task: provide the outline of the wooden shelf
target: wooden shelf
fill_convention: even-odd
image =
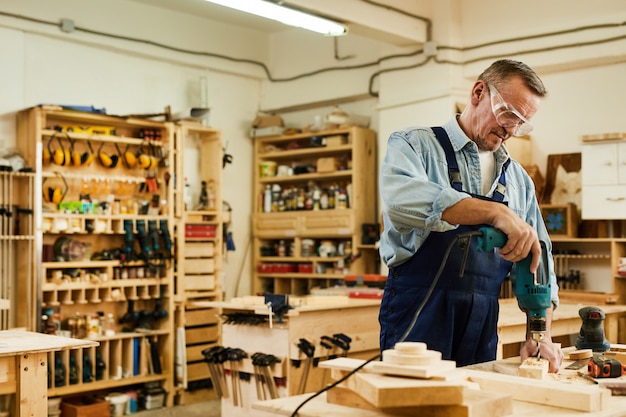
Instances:
[[[21,221],[34,229],[41,226],[40,233],[31,233],[25,252],[33,254],[42,253],[45,260],[52,259],[49,251],[62,235],[81,244],[87,258],[83,261],[45,262],[33,255],[20,262],[15,291],[19,298],[16,326],[38,331],[81,337],[83,329],[94,328],[101,324],[99,312],[113,315],[117,332],[115,336],[91,338],[99,342],[99,346],[56,353],[69,374],[70,355],[80,358],[78,369],[82,369],[82,359],[88,356],[92,361],[95,379],[95,353],[103,353],[107,376],[103,380],[83,383],[81,371],[79,382],[49,389],[48,396],[63,396],[89,392],[117,390],[151,381],[159,381],[162,388],[170,394],[173,390],[174,323],[173,314],[174,262],[157,261],[158,275],[149,270],[150,278],[115,279],[115,272],[136,272],[149,265],[142,261],[124,262],[120,259],[104,260],[90,260],[88,255],[106,251],[114,252],[125,245],[131,244],[130,253],[141,253],[135,230],[143,221],[148,234],[151,221],[158,225],[159,240],[149,242],[154,250],[163,251],[167,234],[172,238],[177,225],[174,186],[165,187],[163,183],[166,172],[172,178],[181,177],[173,157],[178,149],[174,137],[174,127],[171,123],[82,112],[61,109],[57,106],[38,106],[17,113],[17,146],[26,163],[36,171],[27,175],[36,185],[30,185],[24,192],[33,201],[32,214]],[[132,346],[136,339],[156,341],[163,372],[157,375],[151,374],[148,363],[142,361],[140,373],[131,377],[117,379],[111,375],[119,369],[126,374],[133,371],[139,360]],[[112,205],[99,207],[103,214],[62,212],[58,202],[49,202],[41,198],[42,184],[44,189],[60,187],[63,194],[62,202],[120,202],[120,214],[113,211]],[[163,319],[152,321],[153,330],[121,333],[122,328],[132,329],[141,323],[120,323],[118,319],[124,316],[133,301],[137,312],[155,310],[157,301],[168,312]],[[146,182],[146,169],[127,165],[120,152],[142,152],[160,161],[153,173],[161,185],[147,194],[137,186]],[[89,165],[60,164],[43,159],[47,151],[70,151],[77,142],[80,154],[89,150],[84,142],[90,143],[94,159]],[[91,134],[80,132],[59,133],[55,126],[110,127],[115,129],[115,135]],[[159,207],[153,207],[149,215],[139,214],[140,203],[148,202],[155,198],[159,200]],[[106,153],[116,161],[114,168],[105,165],[98,158],[98,152]],[[133,242],[124,242],[128,222],[132,223]],[[141,137],[146,132],[155,133],[159,140],[148,140]],[[50,356],[48,362],[53,376],[56,356]],[[150,350],[143,345],[141,352],[145,361]],[[167,405],[173,405],[173,395],[167,395]],[[65,253],[65,259],[77,259]],[[76,211],[85,210],[82,204]],[[60,175],[65,181],[56,180]]]
[[[374,131],[358,127],[280,136],[255,138],[255,166],[254,183],[255,202],[253,218],[253,293],[272,292],[276,293],[307,294],[313,286],[327,286],[349,274],[372,272],[378,270],[376,251],[365,251],[354,257],[362,240],[362,224],[377,223],[377,176],[372,167],[376,165],[376,135]],[[321,167],[327,165],[324,171],[289,175],[262,175],[260,167],[269,162],[293,168],[298,166]],[[266,267],[280,263],[310,265],[310,272],[267,272]],[[271,189],[279,186],[284,193],[276,194],[272,197],[284,200],[269,212],[264,211],[263,199],[268,185]],[[317,256],[319,246],[325,241],[336,248],[335,253],[328,257]],[[287,256],[274,255],[267,249],[284,243],[289,249]],[[347,203],[343,208],[338,203],[338,188],[347,195]],[[296,199],[313,201],[310,207],[293,205]],[[336,273],[316,273],[330,268]],[[314,242],[312,248],[303,249],[310,241]],[[324,203],[323,195],[329,199],[328,209]],[[318,191],[320,196],[319,207],[315,201]],[[302,207],[312,209],[298,210],[288,210]],[[323,158],[335,158],[330,163]],[[335,201],[334,207],[329,201]],[[287,210],[281,211],[281,205]]]

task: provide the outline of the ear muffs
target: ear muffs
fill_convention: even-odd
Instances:
[[[71,164],[71,157],[69,147],[67,150],[63,145],[61,139],[56,132],[55,132],[48,143],[48,149],[50,156],[51,160],[56,164],[60,166],[66,166]],[[52,149],[52,143],[55,138],[58,143],[59,147],[55,149]],[[67,134],[65,134],[68,140],[71,140]]]
[[[130,144],[127,144],[125,148],[124,152],[121,152],[117,144],[117,142],[115,145],[117,150],[124,162],[127,168],[135,168],[137,164],[137,158],[135,154],[130,151],[129,152],[129,148]]]
[[[137,154],[137,165],[142,168],[147,170],[151,170],[155,169],[158,163],[158,159],[154,156],[150,154],[143,151],[143,143],[139,148]]]
[[[43,165],[46,165],[50,163],[51,159],[51,154],[48,148],[46,147],[45,147],[42,152],[42,161]]]
[[[75,141],[70,141],[71,145],[71,156],[72,162],[74,166],[89,166],[93,162],[94,156],[93,150],[90,142],[86,142],[89,150],[81,153],[75,149]]]
[[[152,170],[156,168],[157,164],[157,158],[153,156],[145,154],[140,154],[137,161],[138,162],[138,166],[147,170]]]
[[[58,206],[63,200],[69,189],[67,182],[61,174],[57,172],[56,174],[61,178],[63,183],[63,187],[57,187],[59,186],[51,187],[43,187],[43,197],[45,202],[52,203]],[[42,187],[48,178],[46,177],[42,183]]]
[[[102,150],[104,143],[103,141],[99,146],[98,153],[98,158],[101,165],[107,168],[114,168],[118,165],[120,158],[119,154],[115,156],[115,154],[111,155],[106,152]]]

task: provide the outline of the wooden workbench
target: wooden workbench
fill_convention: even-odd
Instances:
[[[534,417],[541,416],[570,417],[626,417],[626,396],[610,396],[606,395],[602,411],[587,412],[566,408],[539,404],[513,399],[512,404],[512,413],[506,417]],[[327,402],[326,392],[306,403],[298,412],[298,417],[389,417],[409,414],[403,413],[393,414],[380,411],[344,406]],[[309,398],[313,393],[254,403],[252,407],[253,411],[249,416],[256,417],[290,416],[302,402]],[[469,377],[480,375],[515,375],[520,359],[516,357],[469,366],[467,372]],[[581,378],[575,381],[564,377],[577,372],[565,369],[572,361],[565,360],[560,371],[559,375],[546,377],[550,384],[560,380],[564,387],[571,387],[571,384],[576,383],[586,386],[589,382]],[[510,387],[497,392],[504,393],[511,390],[517,393],[513,397],[524,397],[523,393],[519,394]],[[539,380],[527,379],[533,384],[540,384]],[[407,380],[398,376],[398,380]],[[547,387],[546,392],[551,391]],[[589,384],[590,388],[595,386]]]
[[[519,308],[516,299],[500,300],[500,312],[498,322],[498,341],[497,360],[510,355],[504,355],[504,345],[517,344],[524,341],[526,337],[526,316]],[[581,326],[581,319],[578,313],[579,309],[588,304],[561,303],[558,308],[554,311],[551,332],[553,338],[567,335],[578,334]],[[604,312],[606,316],[604,325],[606,338],[612,343],[626,343],[624,332],[626,328],[626,305],[601,305],[600,307]],[[511,351],[513,356],[519,355],[519,347],[515,346]],[[620,335],[620,327],[622,330]]]
[[[96,341],[74,339],[39,333],[16,330],[0,331],[0,394],[16,394],[16,411],[12,414],[16,417],[35,417],[46,416],[48,412],[47,396],[48,366],[48,352],[80,348],[99,345]]]

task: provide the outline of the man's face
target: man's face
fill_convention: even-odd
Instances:
[[[480,93],[474,116],[472,120],[472,139],[477,145],[480,150],[494,152],[511,136],[523,125],[531,119],[538,109],[541,99],[525,86],[521,78],[515,77],[500,85],[496,91],[494,86],[489,87],[485,81],[480,81],[480,85],[475,86],[472,94]],[[521,117],[515,116],[516,112]]]

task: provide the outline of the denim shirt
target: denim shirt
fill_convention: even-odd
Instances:
[[[432,231],[441,232],[456,229],[458,225],[448,223],[442,219],[442,211],[465,198],[472,198],[469,194],[454,190],[450,184],[445,154],[431,129],[427,127],[410,127],[391,134],[388,140],[386,153],[380,169],[379,186],[382,201],[384,228],[380,243],[380,255],[388,267],[400,265],[414,255]],[[558,306],[558,290],[551,252],[552,246],[541,214],[532,180],[520,164],[512,159],[506,171],[506,184],[505,201],[513,212],[523,219],[537,231],[539,239],[545,243],[548,251],[548,268],[550,272],[551,296],[554,305]],[[449,136],[459,167],[464,191],[475,194],[482,194],[480,162],[477,145],[467,137],[454,117],[443,126]],[[496,172],[487,196],[492,197],[504,164],[510,157],[504,145],[495,152]]]

